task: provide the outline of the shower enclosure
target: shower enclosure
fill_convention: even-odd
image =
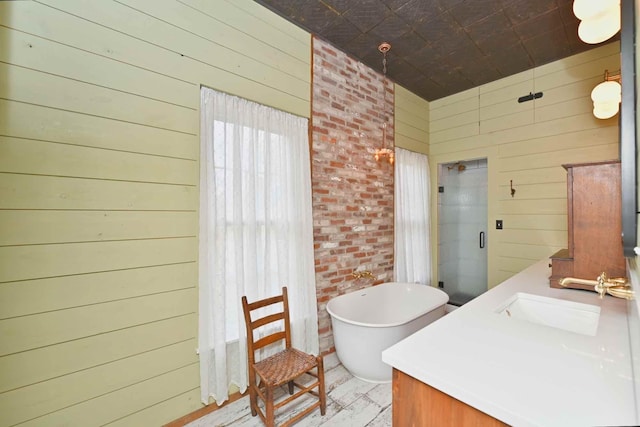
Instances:
[[[477,159],[438,165],[438,285],[450,296],[450,304],[461,306],[487,290],[487,217],[487,159]]]

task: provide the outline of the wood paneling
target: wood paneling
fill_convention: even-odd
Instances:
[[[0,144],[2,155],[0,159],[0,170],[6,173],[10,172],[35,175],[70,176],[77,178],[85,178],[169,184],[197,185],[198,179],[196,161],[111,150],[65,144],[58,144],[49,142],[0,136]]]
[[[197,240],[191,236],[182,238],[164,239],[127,240],[119,241],[36,245],[0,247],[0,282],[4,282],[107,271],[176,263],[193,262],[197,259]]]
[[[566,176],[562,164],[616,159],[618,155],[618,136],[617,117],[600,121],[593,116],[590,95],[592,88],[601,80],[604,69],[619,69],[619,43],[611,43],[571,57],[527,71],[430,103],[430,158],[432,174],[432,192],[436,192],[437,164],[486,156],[489,165],[488,192],[488,284],[492,287],[539,259],[547,257],[566,245],[566,226],[560,225],[560,218],[566,218]],[[518,103],[517,97],[543,90],[543,97],[530,102]],[[504,220],[504,230],[495,230],[496,219]],[[432,221],[432,235],[437,237],[437,221]],[[511,198],[510,181],[517,192]],[[432,218],[437,218],[437,210],[434,206]],[[432,268],[437,271],[437,255]]]
[[[205,410],[214,410],[211,406],[216,406],[215,403],[203,408],[200,402],[200,393],[199,388],[195,388],[184,393],[160,402],[141,411],[107,424],[110,427],[137,427],[144,424],[158,426],[165,425],[166,421],[180,411],[184,412],[184,408],[190,408],[193,410],[188,414],[195,414],[194,417],[189,418],[189,422],[197,419],[205,415]],[[186,424],[182,422],[168,424],[182,427]]]
[[[165,75],[117,61],[108,58],[32,35],[0,26],[0,39],[8,41],[0,53],[1,61],[71,79],[104,87],[117,88],[121,91],[197,110],[199,86],[195,84],[169,77]],[[57,60],[64,57],[65,61]]]
[[[194,186],[186,186],[167,184],[87,179],[67,177],[44,176],[0,173],[0,209],[63,209],[98,210],[195,210],[198,199],[198,188]]]
[[[174,317],[194,313],[197,300],[197,293],[195,288],[181,290],[115,301],[99,304],[79,307],[7,319],[0,321],[0,331],[4,339],[0,343],[0,355],[4,355],[77,339]]]
[[[199,140],[197,136],[123,122],[77,113],[0,99],[0,114],[5,120],[0,121],[0,131],[4,135],[36,140],[46,141],[129,152],[196,160],[199,154]]]
[[[97,116],[195,135],[198,131],[199,118],[195,109],[178,106],[106,88],[21,67],[0,63],[0,72],[12,85],[0,85],[0,97],[26,103]]]
[[[457,127],[463,124],[476,123],[478,122],[478,110],[470,110],[472,111],[462,112],[458,114],[437,120],[430,121],[430,128],[431,132],[438,132],[453,127]]]
[[[31,419],[42,416],[63,407],[69,406],[82,401],[87,401],[160,375],[173,369],[176,365],[183,366],[196,362],[198,357],[193,353],[193,348],[197,345],[195,338],[150,351],[70,374],[3,393],[0,397],[0,411],[6,414],[12,413],[12,417],[7,414],[6,421],[11,424],[19,421],[24,418]],[[30,396],[48,396],[48,399],[31,399]],[[58,392],[65,389],[65,393]]]
[[[197,213],[190,211],[112,211],[104,210],[98,211],[76,210],[0,210],[0,246],[36,244],[70,243],[140,239],[151,239],[196,236],[198,231]]]
[[[201,407],[197,353],[197,283],[200,87],[204,85],[306,117],[310,117],[310,35],[250,0],[178,0],[105,2],[89,0],[45,0],[0,3],[0,180],[0,426],[81,425],[161,425]]]
[[[453,128],[441,130],[437,132],[430,133],[430,143],[433,145],[439,144],[458,139],[466,137],[474,136],[479,134],[479,123],[476,122],[474,123],[465,124],[461,126]]]
[[[59,377],[105,364],[131,356],[196,338],[196,332],[193,327],[196,322],[196,313],[183,315],[91,336],[80,340],[74,340],[43,347],[26,352],[13,354],[0,358],[0,381],[3,387],[0,391],[4,392]]]
[[[116,421],[121,422],[126,418],[133,415],[141,408],[147,408],[198,388],[199,380],[199,364],[195,362],[185,366],[182,366],[158,376],[152,376],[146,380],[92,399],[88,399],[62,409],[25,422],[21,426],[29,427],[44,426],[81,425],[86,426],[103,425]],[[177,412],[190,412],[202,405],[198,402],[181,400],[185,406],[175,406],[171,408]],[[141,424],[148,424],[146,419]]]
[[[395,84],[395,145],[398,147],[421,153],[428,154],[429,142],[429,115],[428,102],[422,99],[400,86]]]

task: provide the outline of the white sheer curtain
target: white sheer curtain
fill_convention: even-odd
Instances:
[[[395,188],[394,197],[395,201],[394,248],[394,277],[396,281],[414,283],[431,284],[430,212],[430,184],[428,159],[426,155],[396,148],[395,159]]]
[[[240,298],[245,294],[250,301],[279,294],[282,286],[288,286],[293,345],[302,350],[318,354],[317,305],[315,288],[310,167],[307,120],[230,95],[202,87],[201,96],[200,230],[199,253],[199,346],[202,402],[208,404],[210,396],[219,404],[228,399],[229,385],[234,384],[243,392],[247,386],[247,361],[246,334]]]

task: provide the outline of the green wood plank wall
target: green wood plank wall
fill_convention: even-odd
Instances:
[[[429,154],[429,102],[419,97],[396,83],[395,88],[395,146],[419,153]]]
[[[199,85],[205,85],[306,117],[310,115],[310,35],[249,0],[124,0],[120,2],[89,0],[0,1],[0,337],[0,426],[73,425],[160,425],[200,408],[197,344],[197,276],[199,113]]]
[[[489,287],[493,286],[541,259],[567,246],[566,173],[561,164],[618,159],[618,116],[608,120],[598,120],[592,115],[591,90],[603,79],[604,69],[619,70],[619,42],[614,42],[577,55],[462,92],[430,103],[429,146],[433,194],[437,194],[437,164],[453,161],[486,157],[489,163],[488,230],[489,251],[488,255]],[[540,91],[544,93],[543,98],[518,104],[517,97]],[[437,247],[437,204],[432,204],[433,245]],[[495,219],[504,220],[504,230],[495,230]],[[515,197],[510,196],[510,180],[516,189]],[[433,267],[437,270],[437,255]]]

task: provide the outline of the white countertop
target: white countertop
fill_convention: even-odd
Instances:
[[[463,306],[386,350],[381,354],[384,362],[429,385],[508,424],[516,426],[557,426],[638,425],[635,403],[627,320],[627,301],[608,296],[601,300],[595,292],[550,288],[548,282],[550,274],[549,260],[542,260]],[[599,306],[601,310],[596,336],[589,336],[498,315],[495,311],[517,292],[522,292]]]

